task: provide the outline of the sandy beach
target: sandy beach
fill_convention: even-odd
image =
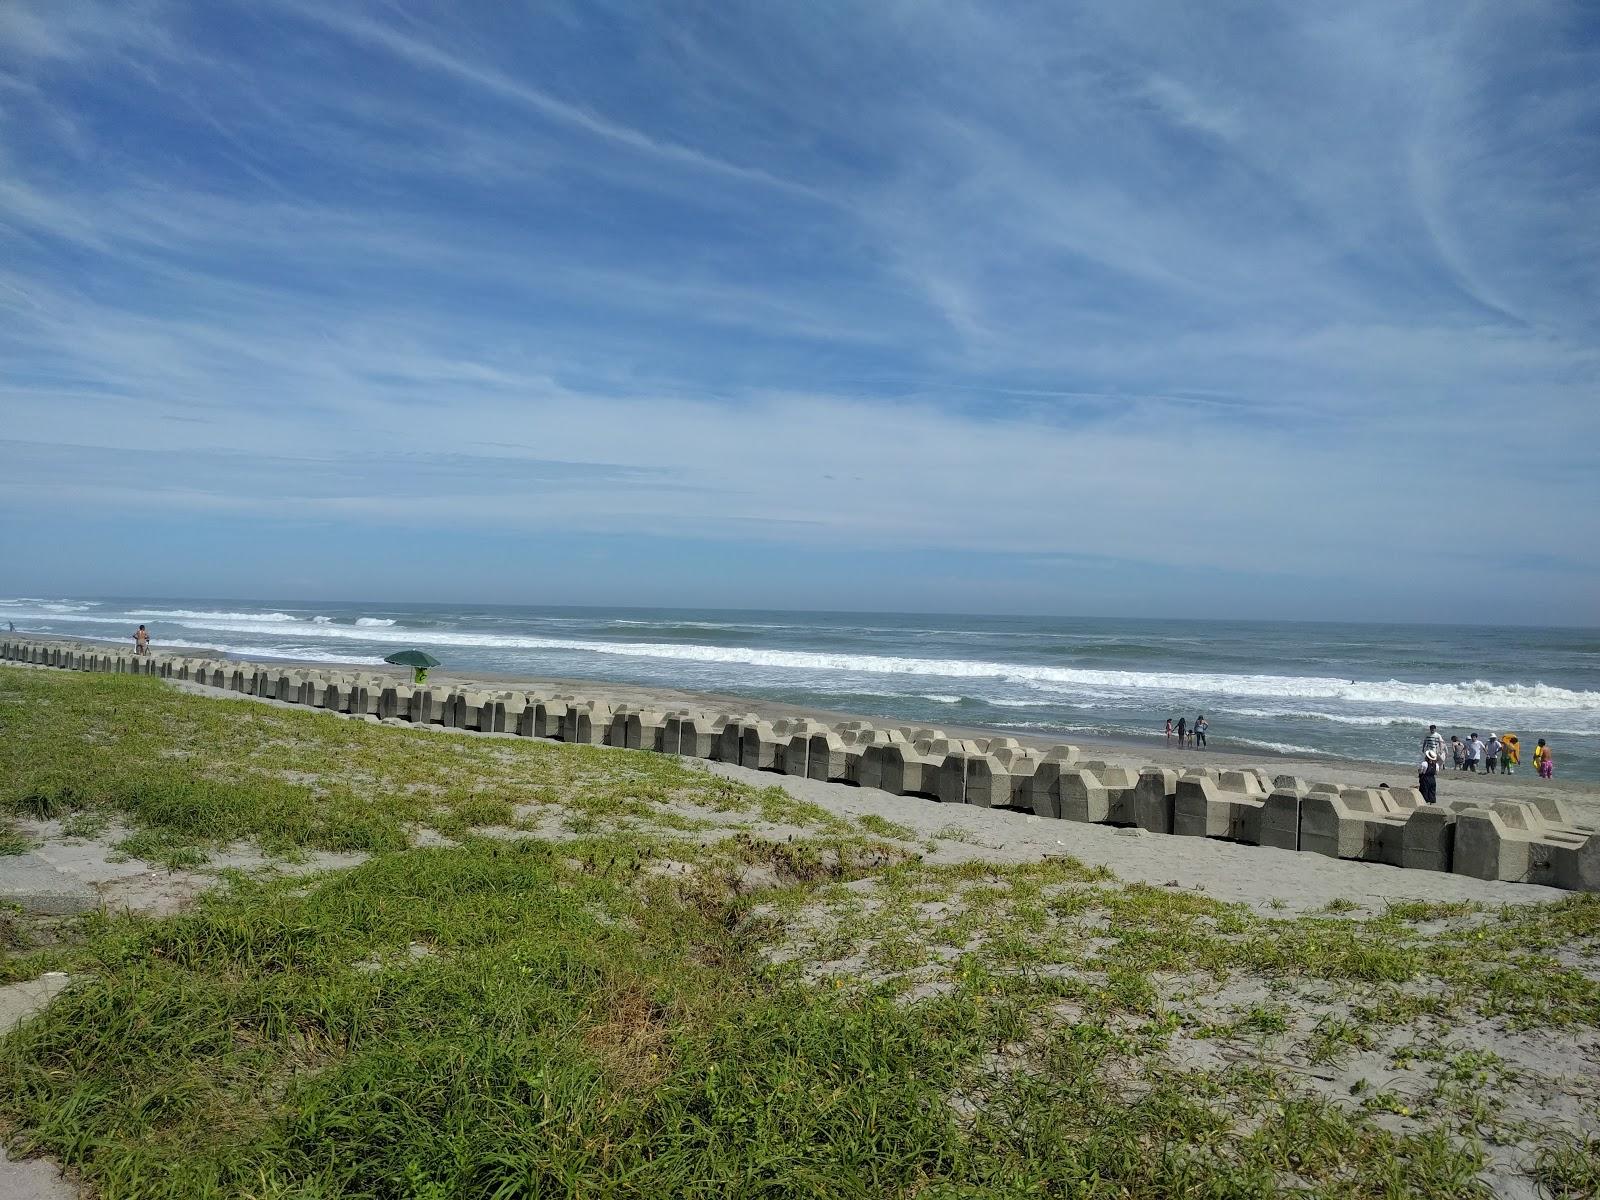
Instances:
[[[1291,774],[1312,782],[1326,781],[1354,787],[1413,786],[1416,780],[1409,764],[1325,755],[1299,755],[1229,745],[1226,729],[1213,726],[1212,745],[1204,750],[1180,749],[1154,738],[1146,742],[1080,734],[1048,736],[1003,725],[975,726],[941,721],[936,727],[956,737],[1014,736],[1023,745],[1043,749],[1066,741],[1090,752],[1084,756],[1135,769],[1150,764],[1175,768],[1263,766],[1273,774]],[[615,706],[624,704],[667,711],[684,708],[707,712],[752,713],[767,719],[804,717],[828,723],[859,719],[890,727],[907,723],[882,712],[812,707],[729,693],[712,693],[629,682],[436,668],[429,675],[430,684],[577,695]],[[1524,760],[1513,776],[1444,770],[1439,777],[1440,800],[1473,799],[1489,803],[1499,800],[1557,797],[1577,809],[1586,824],[1600,824],[1600,782],[1574,779],[1541,780],[1532,769],[1531,745],[1524,748]],[[323,661],[253,655],[248,659],[317,671],[357,670],[393,673],[394,668],[331,664]],[[123,640],[99,639],[104,644],[125,648]],[[1427,726],[1420,724],[1416,732],[1418,748]],[[180,653],[203,654],[203,650],[184,648]],[[219,650],[217,657],[243,659]],[[82,643],[97,639],[73,638]]]
[[[937,727],[957,737],[983,737],[1003,733],[1017,738],[1022,745],[1043,748],[1066,742],[1092,752],[1085,756],[1136,769],[1151,764],[1176,768],[1266,766],[1275,774],[1293,774],[1309,781],[1330,781],[1346,786],[1415,786],[1414,774],[1407,765],[1331,756],[1300,756],[1229,746],[1225,735],[1214,736],[1214,745],[1204,750],[1180,749],[1152,740],[1148,743],[1082,735],[1043,737],[1025,730],[942,723]],[[862,719],[890,727],[905,723],[879,713],[814,708],[756,698],[617,682],[436,670],[430,673],[430,683],[468,687],[480,686],[552,693],[572,693],[614,705],[625,704],[663,710],[686,708],[713,712],[754,713],[766,719],[804,717],[829,723]],[[1524,762],[1512,776],[1446,770],[1439,778],[1439,799],[1478,799],[1488,803],[1503,799],[1560,798],[1581,810],[1588,823],[1600,823],[1600,785],[1585,780],[1539,779],[1524,751]],[[315,670],[330,669],[327,663],[298,662],[294,665]],[[1417,730],[1418,750],[1426,728]]]

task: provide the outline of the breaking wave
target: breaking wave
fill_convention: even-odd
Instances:
[[[1154,692],[1215,702],[1218,697],[1399,706],[1424,710],[1486,709],[1504,712],[1566,710],[1600,714],[1600,692],[1577,691],[1546,684],[1500,684],[1479,680],[1450,683],[1415,683],[1398,680],[1358,681],[1330,677],[1093,669],[965,659],[944,659],[700,644],[613,641],[453,630],[412,630],[386,619],[361,618],[356,626],[315,623],[283,612],[260,613],[144,609],[131,614],[165,621],[193,630],[360,641],[371,643],[532,651],[553,650],[646,659],[749,666],[787,671],[999,681],[1028,687],[1040,693],[1040,703],[1061,702],[1099,693],[1127,696]],[[1387,724],[1390,718],[1361,714],[1326,714],[1328,719],[1360,724]]]

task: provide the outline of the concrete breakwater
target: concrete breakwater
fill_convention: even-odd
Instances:
[[[1452,872],[1482,879],[1530,882],[1571,890],[1600,891],[1600,830],[1580,824],[1560,799],[1450,802],[1429,806],[1414,788],[1354,788],[1268,773],[1264,768],[1177,770],[1151,765],[1137,771],[1084,757],[1077,746],[1025,749],[1014,737],[957,738],[935,728],[889,727],[863,721],[767,720],[750,713],[617,706],[576,695],[412,684],[396,676],[364,671],[289,668],[191,655],[126,653],[102,645],[12,636],[0,639],[0,660],[78,671],[144,674],[381,722],[550,739],[717,760],[755,769],[967,805],[1020,809],[1050,819],[1132,826],[1154,833],[1209,838],[1414,869]]]

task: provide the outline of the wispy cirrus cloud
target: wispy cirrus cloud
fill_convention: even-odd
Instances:
[[[402,510],[436,537],[486,509],[536,543],[543,529],[680,540],[710,563],[719,542],[762,535],[798,554],[1042,555],[1239,572],[1239,605],[1294,610],[1309,588],[1364,615],[1417,616],[1481,592],[1486,617],[1559,605],[1574,620],[1600,599],[1600,491],[1586,465],[1600,430],[1600,167],[1597,36],[1574,5],[1268,7],[1243,15],[1154,0],[1104,9],[825,5],[762,11],[461,10],[449,5],[19,2],[0,10],[0,413],[31,467],[0,486],[8,505],[70,529],[76,508],[221,513],[245,523],[318,508],[353,526],[393,519],[391,479],[408,471],[431,502]],[[1440,526],[1481,545],[1524,547],[1518,579],[1483,587]],[[1403,611],[1373,601],[1372,578],[1409,572]],[[885,577],[876,602],[938,604]],[[168,455],[198,464],[174,487]],[[1280,582],[1251,594],[1251,564]]]

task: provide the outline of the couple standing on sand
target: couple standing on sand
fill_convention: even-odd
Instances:
[[[1172,719],[1167,719],[1164,733],[1169,747],[1175,734],[1180,747],[1205,748],[1208,723],[1203,714],[1199,714],[1192,727],[1188,725],[1185,718],[1179,718],[1175,728]]]
[[[133,637],[136,655],[149,655],[149,634],[144,624],[140,624]]]

